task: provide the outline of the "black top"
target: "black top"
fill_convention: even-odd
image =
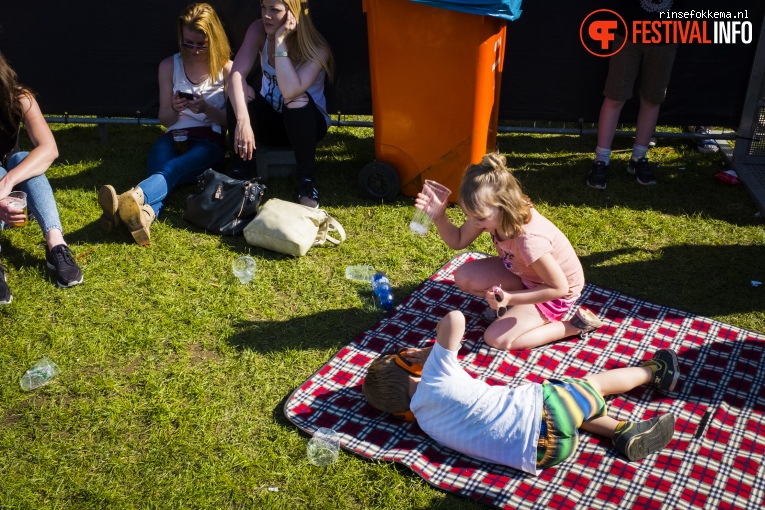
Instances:
[[[621,2],[612,9],[622,16],[627,25],[629,31],[632,30],[633,21],[648,21],[665,20],[670,19],[666,13],[669,11],[675,11],[682,10],[683,4],[683,0],[630,0]],[[622,36],[624,34],[620,26],[618,31]]]
[[[18,121],[14,126],[10,126],[5,122],[0,121],[0,165],[5,166],[5,162],[6,156],[16,147],[18,140],[19,128],[20,124]]]

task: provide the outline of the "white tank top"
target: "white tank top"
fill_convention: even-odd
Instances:
[[[267,38],[261,51],[260,57],[262,70],[262,83],[260,93],[271,105],[275,111],[281,112],[283,107],[284,99],[278,87],[275,68],[268,63],[268,40]],[[326,99],[324,93],[325,71],[320,71],[315,80],[306,91],[313,99],[316,105],[325,118],[328,128],[331,122],[326,109]]]
[[[177,52],[174,56],[173,85],[173,91],[190,92],[195,95],[201,95],[210,106],[222,110],[225,106],[224,83],[223,71],[215,80],[210,76],[198,85],[191,84],[186,75],[181,54]],[[221,125],[213,124],[204,113],[196,114],[187,109],[180,112],[176,123],[170,126],[167,131],[178,129],[185,129],[193,127],[212,127],[213,132],[222,133]]]

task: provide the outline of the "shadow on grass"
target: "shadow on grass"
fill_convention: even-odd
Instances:
[[[300,317],[292,317],[286,320],[264,321],[255,321],[239,320],[232,325],[236,332],[226,340],[235,348],[251,350],[263,353],[296,349],[338,349],[347,344],[359,334],[365,331],[382,319],[382,315],[379,311],[355,309],[342,309],[328,310]]]
[[[632,249],[622,249],[596,253],[580,257],[588,282],[607,288],[617,289],[622,293],[708,317],[741,313],[760,312],[765,306],[765,287],[752,287],[751,280],[765,281],[765,267],[762,263],[765,258],[765,246],[755,245],[710,246],[706,245],[681,245],[661,248],[657,257],[646,250]],[[624,255],[631,255],[639,251],[645,251],[652,256],[651,260],[614,264],[608,263]],[[708,289],[707,299],[697,300],[699,281]]]

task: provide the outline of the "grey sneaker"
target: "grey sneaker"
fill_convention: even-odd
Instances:
[[[582,334],[586,335],[596,330],[603,325],[602,321],[592,312],[583,307],[580,307],[570,321],[573,326],[581,330]]]
[[[50,249],[46,248],[46,255],[47,267],[56,273],[56,282],[59,287],[66,288],[83,283],[83,274],[74,259],[68,246],[64,244],[60,244]]]
[[[587,179],[587,185],[592,188],[601,190],[606,188],[607,173],[608,165],[602,161],[594,161],[591,171]]]
[[[653,384],[659,389],[669,392],[674,390],[679,379],[680,375],[679,365],[676,353],[670,349],[659,349],[653,356],[651,360],[645,362],[640,366],[656,366],[657,368],[655,372]]]
[[[636,176],[636,181],[642,185],[655,185],[657,181],[650,168],[647,157],[640,157],[637,161],[630,159],[627,169],[628,173]]]
[[[6,280],[6,275],[7,269],[0,263],[0,305],[4,305],[12,303],[12,295],[9,287]]]
[[[612,441],[614,447],[631,461],[639,460],[666,447],[672,439],[674,431],[675,417],[670,414],[664,414],[650,419],[638,422],[628,422],[613,436]]]

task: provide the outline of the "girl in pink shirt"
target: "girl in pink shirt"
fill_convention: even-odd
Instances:
[[[505,351],[531,348],[578,334],[594,331],[602,324],[590,311],[580,308],[571,320],[561,321],[579,297],[584,284],[583,269],[574,249],[564,234],[536,210],[507,166],[505,157],[497,152],[485,155],[480,164],[467,167],[459,192],[459,204],[467,218],[460,227],[454,226],[445,214],[447,201],[440,202],[437,197],[420,193],[414,205],[421,210],[433,202],[437,206],[434,221],[440,236],[449,247],[459,250],[468,246],[483,232],[490,233],[498,255],[466,263],[455,272],[455,282],[460,289],[486,300],[491,308],[487,311],[497,317],[484,333],[484,340],[488,345]]]

